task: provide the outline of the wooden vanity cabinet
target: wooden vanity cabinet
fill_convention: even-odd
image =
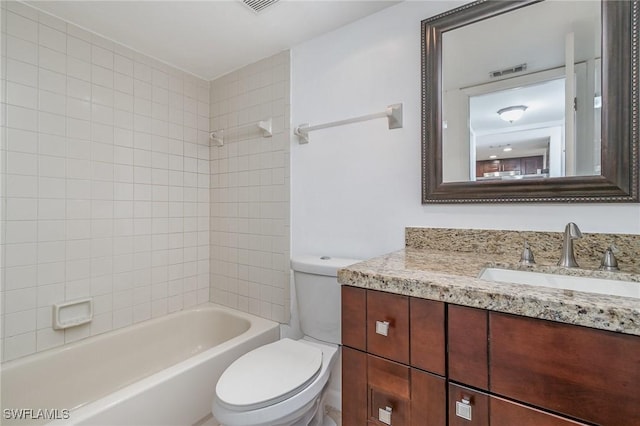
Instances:
[[[448,305],[448,358],[449,364],[448,379],[481,389],[488,390],[488,311],[480,309],[454,305]]]
[[[605,426],[640,425],[640,339],[636,336],[506,314],[491,312],[489,316],[489,351],[491,392],[589,422]]]
[[[366,329],[367,343],[367,352],[376,355],[405,364],[409,364],[409,298],[405,296],[373,291],[367,291]]]
[[[357,349],[362,351],[366,351],[366,318],[367,312],[366,297],[367,291],[364,289],[346,286],[341,286],[341,310],[341,341],[343,346]]]
[[[453,305],[448,305],[449,380],[486,391],[490,398],[490,424],[510,425],[509,418],[532,418],[531,423],[516,423],[549,425],[580,424],[578,420],[605,426],[640,425],[640,338],[634,336],[560,323]],[[545,412],[529,408],[524,405],[529,405],[568,417],[564,418],[548,414],[553,420],[535,423]],[[454,402],[450,391],[450,425],[459,423],[452,421],[451,407]],[[499,397],[517,401],[522,404],[512,403]]]
[[[351,348],[347,346],[342,346],[342,425],[365,425],[367,422],[368,398],[367,375],[367,362],[366,353]]]
[[[528,406],[456,384],[449,383],[449,426],[487,426],[491,425],[498,426],[587,426],[586,424],[562,417]]]
[[[412,298],[383,292],[343,286],[342,291],[343,395],[343,426],[382,426],[390,424],[394,426],[446,426],[445,336],[444,303]]]

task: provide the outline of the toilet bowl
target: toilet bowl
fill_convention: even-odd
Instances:
[[[324,256],[302,256],[291,260],[300,317],[301,329],[305,337],[299,341],[286,338],[253,350],[234,361],[221,376],[217,384],[212,409],[213,416],[222,426],[325,426],[335,424],[326,419],[321,402],[338,354],[341,334],[340,325],[340,287],[336,278],[338,269],[359,261],[351,259],[335,259]]]

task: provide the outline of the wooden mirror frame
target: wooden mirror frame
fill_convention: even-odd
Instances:
[[[442,36],[444,32],[526,6],[542,0],[504,1],[479,0],[422,21],[422,203],[559,202],[639,202],[639,87],[639,1],[602,0],[602,94],[601,175],[551,178],[513,181],[451,182],[443,183],[442,143]]]

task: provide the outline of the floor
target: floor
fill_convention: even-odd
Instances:
[[[326,407],[326,412],[327,416],[333,420],[337,426],[342,426],[341,415],[341,411],[331,406],[327,405]],[[210,414],[192,426],[221,426],[212,415]]]
[[[193,425],[194,426],[220,426],[220,424],[215,420],[211,414],[209,414],[209,415]]]

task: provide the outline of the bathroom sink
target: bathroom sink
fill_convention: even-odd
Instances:
[[[515,284],[521,284],[594,293],[627,297],[640,298],[640,283],[592,277],[587,277],[569,276],[546,273],[501,269],[497,268],[485,268],[480,274],[478,278],[490,281],[503,282]]]

